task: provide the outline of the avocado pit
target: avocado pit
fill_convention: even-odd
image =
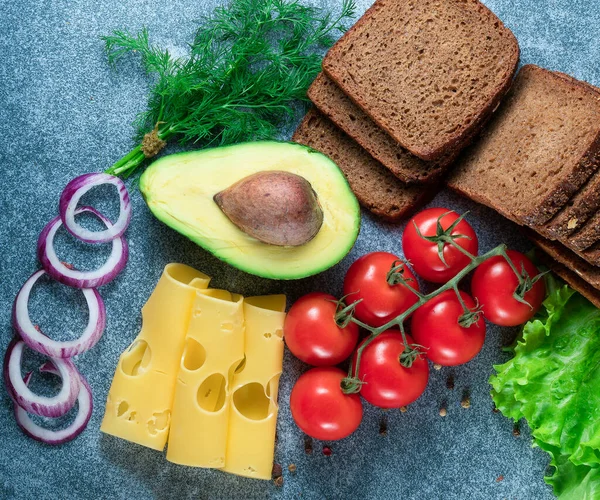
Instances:
[[[319,231],[323,222],[323,213],[315,192],[309,182],[301,176],[286,171],[261,171],[244,178],[214,196],[214,201],[233,224],[245,233],[265,243],[278,246],[301,246],[313,239]]]

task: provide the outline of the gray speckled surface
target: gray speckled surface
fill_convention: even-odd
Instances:
[[[344,271],[357,256],[376,249],[399,252],[402,227],[381,224],[365,213],[361,234],[354,250],[341,264],[317,277],[292,283],[280,283],[251,277],[228,267],[151,217],[138,192],[133,191],[133,221],[128,236],[132,253],[126,271],[113,283],[101,289],[108,312],[108,327],[99,345],[75,360],[94,390],[95,410],[87,431],[72,443],[53,449],[25,438],[15,425],[8,395],[0,390],[0,498],[50,498],[402,498],[543,499],[553,497],[542,479],[548,460],[545,454],[531,447],[526,428],[518,439],[512,436],[512,422],[493,412],[487,382],[493,364],[507,358],[499,348],[515,331],[490,327],[482,354],[467,366],[433,372],[426,394],[405,413],[366,408],[364,421],[354,436],[332,445],[333,456],[325,457],[316,441],[312,455],[305,454],[302,435],[292,422],[287,402],[293,381],[305,367],[287,353],[281,385],[276,461],[284,465],[284,486],[169,464],[162,454],[99,433],[104,403],[119,353],[130,343],[140,327],[139,311],[168,261],[182,261],[215,277],[213,284],[247,294],[286,292],[290,300],[317,288],[339,295]],[[118,75],[108,69],[99,36],[117,28],[137,29],[147,24],[154,42],[183,51],[193,32],[195,18],[221,1],[155,0],[13,0],[0,2],[0,166],[2,177],[0,196],[0,353],[11,337],[10,304],[21,285],[38,266],[35,255],[36,238],[45,223],[56,214],[58,197],[68,179],[85,172],[102,170],[130,150],[131,120],[143,108],[147,84],[133,59],[121,65]],[[489,0],[485,1],[516,34],[522,49],[522,61],[561,70],[600,86],[600,2],[596,0]],[[78,292],[50,285],[35,292],[32,305],[34,320],[56,337],[66,339],[70,334],[61,328],[63,323],[73,324],[74,332],[85,322],[85,310]],[[479,232],[483,251],[503,241],[522,251],[529,247],[512,225],[492,212],[443,191],[431,204],[472,211],[469,219]],[[63,238],[58,245],[73,256],[76,264],[93,266],[109,253],[106,248],[90,250]],[[471,409],[465,410],[459,405],[464,389],[471,390]],[[381,415],[387,417],[388,435],[378,435]],[[455,377],[455,390],[447,390],[445,380],[450,371]],[[438,417],[440,402],[448,402],[448,417]],[[289,463],[298,465],[294,476],[286,471]],[[359,0],[360,13],[372,2]],[[69,298],[79,307],[64,306]],[[103,205],[102,192],[93,198]],[[337,5],[335,0],[314,3]]]

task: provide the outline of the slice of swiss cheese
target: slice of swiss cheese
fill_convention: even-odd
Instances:
[[[236,369],[244,359],[244,300],[242,296],[219,290],[197,290],[178,374],[172,413],[172,422],[167,451],[167,460],[183,465],[212,468],[220,468],[225,465],[230,403],[230,387]]]
[[[101,431],[157,450],[164,450],[169,432],[176,377],[178,372],[186,334],[190,320],[192,305],[199,289],[207,289],[210,280],[208,276],[182,264],[168,264],[165,269],[154,291],[142,310],[143,323],[140,333],[131,345],[120,357],[108,396],[105,413],[101,426]]]
[[[281,373],[284,347],[283,342],[283,326],[285,315],[286,298],[283,294],[274,296],[248,297],[244,303],[245,329],[245,364],[234,374],[231,392],[232,401],[230,407],[226,457],[224,471],[240,475],[261,479],[271,479],[273,463],[278,406],[277,401],[279,378]]]

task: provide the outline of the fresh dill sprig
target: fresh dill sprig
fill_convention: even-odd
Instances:
[[[187,57],[179,58],[150,43],[148,31],[144,28],[136,34],[118,30],[103,38],[109,62],[113,66],[125,55],[134,53],[140,57],[146,74],[154,79],[146,109],[136,120],[138,146],[108,169],[106,173],[128,177],[148,158],[157,154],[171,137],[177,137],[181,143],[197,143],[203,145],[223,145],[243,141],[269,139],[277,135],[279,126],[294,115],[294,103],[307,100],[307,88],[319,72],[323,53],[345,29],[345,22],[355,14],[354,0],[344,0],[340,12],[336,15],[317,8],[302,5],[296,0],[231,0],[227,6],[216,8],[211,16],[202,19]]]

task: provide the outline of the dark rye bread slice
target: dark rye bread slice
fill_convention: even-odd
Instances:
[[[496,107],[510,86],[519,58],[519,46],[514,36],[493,13],[477,0],[378,0],[365,14],[330,50],[323,61],[323,68],[326,74],[383,129],[410,152],[427,161],[435,161],[460,150]]]
[[[571,251],[559,242],[549,240],[531,230],[524,230],[526,235],[533,243],[556,261],[568,268],[588,283],[595,288],[600,289],[600,267],[594,266]]]
[[[568,202],[552,219],[542,226],[542,233],[553,239],[563,240],[583,226],[594,214],[600,207],[600,169],[598,169],[588,181],[572,196]],[[588,88],[600,95],[600,89],[586,82],[579,81],[568,75],[557,71],[556,74],[570,81],[585,85]]]
[[[565,205],[569,199],[597,171],[600,160],[600,96],[585,85],[533,65],[527,65],[521,69],[507,97],[482,135],[458,162],[448,181],[448,186],[458,192],[490,207],[520,223],[537,226],[545,223]]]
[[[535,255],[553,272],[565,281],[568,285],[586,298],[597,307],[600,308],[600,291],[592,286],[567,267],[559,263],[543,252],[538,250]]]
[[[361,204],[373,213],[390,221],[397,221],[430,199],[433,194],[432,188],[420,186],[408,186],[395,177],[392,173],[372,157],[368,153],[324,116],[313,108],[307,114],[293,135],[292,140],[318,150],[331,158],[339,167],[347,178],[352,190]]]
[[[406,183],[429,183],[437,181],[454,158],[453,156],[444,158],[437,162],[426,162],[413,155],[401,146],[389,135],[375,124],[368,115],[349,98],[324,73],[320,73],[308,89],[308,97],[319,110],[393,173],[397,177]]]
[[[580,229],[569,237],[565,242],[567,246],[577,251],[582,251],[582,252],[596,244],[600,239],[600,212],[596,212]]]
[[[563,239],[568,237],[580,228],[582,228],[600,207],[600,169],[598,169],[589,180],[567,203],[554,217],[541,227],[543,233],[554,239]]]

